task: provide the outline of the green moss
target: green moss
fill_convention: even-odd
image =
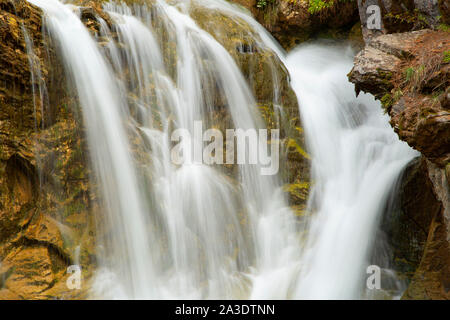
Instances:
[[[426,17],[422,14],[421,14],[419,10],[415,9],[416,10],[393,14],[392,12],[387,13],[384,17],[389,20],[393,23],[397,25],[409,25],[410,27],[415,26],[415,28],[420,29],[431,27],[430,23]]]
[[[323,10],[330,8],[335,4],[334,0],[310,0],[309,3],[308,12],[312,14],[318,13]],[[353,0],[338,0],[337,1],[342,2],[346,2],[355,1]]]
[[[415,72],[414,68],[410,67],[405,70],[405,79],[407,82],[411,81],[412,78]]]
[[[445,63],[450,63],[450,51],[446,51],[444,52],[443,61]]]
[[[70,176],[73,178],[80,179],[84,179],[85,177],[85,171],[84,166],[73,166],[69,169],[70,173]]]
[[[308,12],[312,14],[317,13],[325,9],[332,7],[334,3],[334,1],[315,0],[310,0],[309,3]]]
[[[307,199],[308,191],[310,187],[310,183],[302,181],[297,183],[287,184],[283,186],[283,191],[288,193],[293,197],[301,200],[305,200]]]
[[[391,107],[394,101],[390,93],[386,93],[381,99],[381,102],[384,109],[386,110]]]
[[[297,143],[295,139],[290,138],[288,141],[288,147],[294,147],[296,151],[300,154],[305,158],[309,160],[310,160],[310,157],[304,149]]]
[[[392,78],[392,73],[378,68],[377,71],[378,75],[385,80],[391,80]]]
[[[276,0],[257,0],[256,5],[256,7],[260,9],[264,9],[270,4],[275,4]]]
[[[78,201],[74,201],[64,206],[64,217],[67,217],[73,214],[78,214],[83,212],[86,211],[86,205],[80,200],[76,200]]]
[[[393,101],[396,102],[403,96],[403,92],[399,89],[395,91],[393,97]]]
[[[437,28],[438,30],[446,32],[450,32],[450,26],[444,23],[440,24],[439,24]]]

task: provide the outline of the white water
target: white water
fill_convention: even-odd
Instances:
[[[312,173],[315,186],[310,199],[310,210],[314,212],[309,229],[309,235],[302,261],[303,267],[296,293],[297,298],[320,299],[355,299],[361,297],[364,288],[369,255],[379,219],[386,203],[392,186],[397,180],[402,169],[416,154],[406,143],[400,141],[388,123],[388,116],[383,114],[380,104],[374,100],[372,96],[361,94],[356,100],[353,85],[348,82],[346,75],[351,69],[353,55],[349,47],[322,44],[305,44],[290,53],[287,59],[287,65],[293,79],[292,84],[299,98],[302,118],[306,130],[308,145],[312,155]]]
[[[202,120],[205,126],[220,125],[212,116],[217,86],[231,120],[231,126],[244,129],[263,127],[254,99],[243,76],[230,55],[210,34],[200,28],[189,15],[189,1],[171,5],[157,0],[152,13],[146,7],[106,4],[105,9],[116,23],[111,31],[103,20],[98,37],[107,44],[100,47],[78,18],[78,8],[52,0],[30,0],[44,10],[49,34],[58,45],[68,74],[80,100],[95,176],[100,185],[105,211],[101,224],[109,233],[99,250],[100,266],[93,288],[92,298],[256,298],[260,299],[309,298],[358,298],[362,296],[363,276],[372,238],[388,192],[402,168],[413,155],[410,149],[398,141],[381,112],[379,105],[366,97],[355,99],[352,87],[344,77],[351,67],[351,57],[342,50],[318,45],[308,46],[289,55],[287,61],[301,105],[301,110],[313,159],[313,172],[316,185],[310,207],[314,212],[305,252],[299,239],[296,221],[281,190],[279,177],[261,176],[258,166],[240,165],[233,177],[237,183],[228,177],[224,168],[197,163],[176,166],[170,162],[170,134],[174,128],[183,128],[192,133],[194,120]],[[259,48],[273,50],[284,61],[284,53],[265,30],[243,11],[223,1],[201,0],[200,5],[231,15],[239,23],[246,22]],[[158,42],[160,29],[154,28],[154,17],[177,48],[176,77],[171,76]],[[151,163],[140,163],[131,155],[131,137],[137,139]],[[274,104],[278,102],[278,82],[274,80]],[[112,39],[112,32],[118,33],[120,48]],[[131,74],[129,81],[122,77],[126,70]]]
[[[121,232],[115,233],[112,239],[114,250],[115,265],[118,271],[134,289],[134,298],[149,296],[153,286],[141,286],[142,282],[152,283],[149,277],[153,273],[147,271],[152,268],[148,235],[144,227],[146,222],[146,214],[129,152],[129,146],[122,121],[126,112],[124,99],[118,94],[118,89],[111,70],[101,54],[95,41],[70,7],[62,4],[56,0],[32,0],[30,2],[42,8],[46,14],[46,26],[49,30],[50,35],[56,40],[60,48],[67,72],[73,83],[82,106],[83,116],[87,132],[91,158],[100,186],[108,216],[107,221],[112,228],[121,228]]]

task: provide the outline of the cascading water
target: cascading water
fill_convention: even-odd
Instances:
[[[216,298],[247,297],[250,291],[249,278],[258,278],[259,273],[270,273],[273,268],[286,265],[280,257],[287,259],[300,251],[295,249],[295,222],[282,193],[277,178],[261,175],[258,165],[240,165],[236,177],[238,185],[228,179],[222,169],[195,162],[176,167],[170,160],[170,133],[175,128],[183,128],[193,134],[195,121],[201,120],[205,125],[216,125],[210,111],[214,109],[215,86],[209,89],[211,83],[217,83],[231,119],[230,126],[242,129],[263,128],[263,123],[256,111],[256,104],[245,80],[229,53],[209,34],[197,26],[188,14],[190,8],[185,2],[174,6],[161,1],[154,4],[154,9],[170,38],[177,46],[176,76],[173,80],[164,64],[151,22],[151,12],[144,6],[129,6],[111,3],[104,5],[114,22],[113,30],[101,19],[99,38],[108,42],[101,51],[77,15],[77,7],[62,4],[56,0],[50,1],[32,0],[46,13],[46,26],[59,48],[68,73],[79,98],[87,131],[93,167],[102,190],[107,221],[102,221],[112,234],[103,245],[100,255],[102,268],[94,284],[94,296],[117,298]],[[138,167],[133,164],[126,129],[143,142],[144,152],[151,155],[151,166]],[[112,32],[116,33],[123,47],[119,48],[111,37]],[[131,75],[128,82],[121,79],[125,70]],[[194,140],[194,146],[203,142]]]
[[[391,191],[391,186],[395,183],[404,167],[417,153],[399,140],[388,123],[388,116],[382,114],[382,109],[371,95],[362,94],[356,99],[353,87],[348,81],[346,75],[352,66],[352,50],[348,47],[326,44],[306,44],[290,53],[287,59],[287,65],[293,79],[292,84],[299,98],[302,118],[305,126],[309,148],[312,154],[312,173],[315,186],[310,199],[310,210],[314,212],[309,228],[309,234],[302,260],[303,267],[296,293],[297,298],[326,299],[355,299],[363,296],[364,282],[371,246],[377,227],[378,221]]]
[[[151,6],[107,3],[103,7],[113,24],[97,16],[100,26],[95,38],[80,21],[80,8],[54,0],[29,0],[44,10],[46,28],[60,52],[71,86],[75,89],[83,115],[95,181],[99,183],[105,214],[99,226],[106,234],[98,250],[100,266],[93,285],[92,297],[113,298],[357,298],[361,297],[362,276],[379,214],[384,206],[388,191],[403,167],[415,153],[398,141],[378,107],[367,95],[356,99],[345,77],[351,66],[351,56],[340,49],[317,45],[305,46],[285,57],[283,51],[265,30],[245,12],[222,0],[183,1],[171,3],[156,1]],[[301,111],[313,159],[314,195],[310,201],[310,209],[313,213],[307,243],[300,242],[298,223],[281,189],[282,181],[278,176],[261,176],[259,165],[236,165],[232,171],[221,166],[208,165],[194,159],[177,166],[171,160],[171,134],[176,129],[184,129],[194,137],[194,149],[204,143],[195,134],[195,121],[202,121],[204,129],[223,126],[225,121],[230,128],[253,129],[265,128],[249,86],[229,52],[209,33],[201,28],[191,15],[191,5],[221,12],[249,30],[247,35],[260,50],[270,50],[287,63],[301,106]],[[279,78],[275,66],[271,63],[273,106],[279,104]],[[212,116],[218,99],[223,105],[226,121]],[[168,42],[176,45],[172,51],[162,49]]]
[[[105,206],[109,216],[109,222],[112,228],[122,227],[121,232],[115,233],[112,245],[115,251],[115,263],[120,273],[125,275],[127,285],[133,288],[135,297],[147,297],[153,287],[139,285],[143,281],[151,283],[150,275],[151,263],[148,234],[144,229],[146,217],[143,201],[137,183],[136,175],[129,152],[129,145],[122,122],[127,112],[123,98],[118,94],[118,87],[111,70],[100,52],[96,43],[78,17],[70,8],[55,0],[32,0],[31,2],[41,7],[46,14],[46,25],[50,34],[57,42],[61,51],[67,72],[72,81],[81,104],[91,152],[92,163],[100,183]]]

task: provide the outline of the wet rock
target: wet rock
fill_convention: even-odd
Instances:
[[[88,179],[82,129],[77,123],[77,110],[70,108],[74,101],[65,88],[63,68],[51,43],[47,43],[42,34],[41,10],[22,0],[0,0],[0,231],[0,295],[0,299],[24,298],[28,299],[43,298],[47,291],[54,288],[64,278],[66,267],[75,261],[76,246],[83,245],[80,261],[87,270],[92,267],[93,233],[91,186]],[[83,215],[82,223],[73,223],[73,215]]]
[[[52,269],[52,263],[48,251],[45,247],[20,247],[10,251],[8,255],[3,259],[2,266],[6,273],[10,272],[4,283],[4,287],[23,298],[29,298],[34,297],[44,291],[51,287],[55,279]],[[12,272],[8,270],[13,269]]]
[[[305,206],[310,187],[309,164],[310,159],[305,147],[305,139],[296,96],[290,85],[290,79],[287,69],[277,55],[268,48],[258,46],[254,39],[254,35],[249,32],[250,28],[243,20],[236,21],[218,12],[211,12],[198,7],[192,13],[199,25],[213,35],[219,43],[223,45],[234,59],[248,82],[258,105],[258,111],[261,115],[268,129],[280,128],[280,136],[281,152],[280,167],[281,175],[287,183],[284,189],[289,195],[290,203],[294,205],[300,205]],[[247,50],[236,50],[236,48],[252,48]],[[274,87],[278,87],[278,92],[275,92]],[[297,196],[300,191],[301,197]]]

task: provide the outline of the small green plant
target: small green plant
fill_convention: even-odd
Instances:
[[[421,84],[424,78],[425,74],[425,65],[421,65],[416,68],[417,69],[410,67],[405,70],[405,84],[409,84],[411,92],[413,91],[420,90]]]
[[[450,51],[445,51],[444,53],[443,62],[446,63],[450,63]]]
[[[395,91],[393,95],[393,101],[397,102],[403,95],[403,92],[399,89]]]
[[[405,74],[405,79],[407,82],[411,81],[412,77],[413,77],[415,72],[414,68],[410,67],[406,69]]]
[[[262,9],[266,7],[267,5],[267,1],[265,0],[257,0],[256,5],[256,7]]]
[[[329,8],[334,4],[334,1],[332,0],[310,0],[309,3],[308,12],[312,14],[316,13],[324,9]]]
[[[437,28],[438,30],[446,32],[450,32],[450,26],[446,24],[442,23],[443,24],[439,24]]]
[[[391,95],[392,94],[386,93],[380,100],[384,109],[385,112],[387,112],[388,108],[390,108],[391,107],[393,103],[393,99]]]
[[[257,0],[256,5],[257,8],[261,9],[265,9],[269,4],[273,4],[276,0]]]

